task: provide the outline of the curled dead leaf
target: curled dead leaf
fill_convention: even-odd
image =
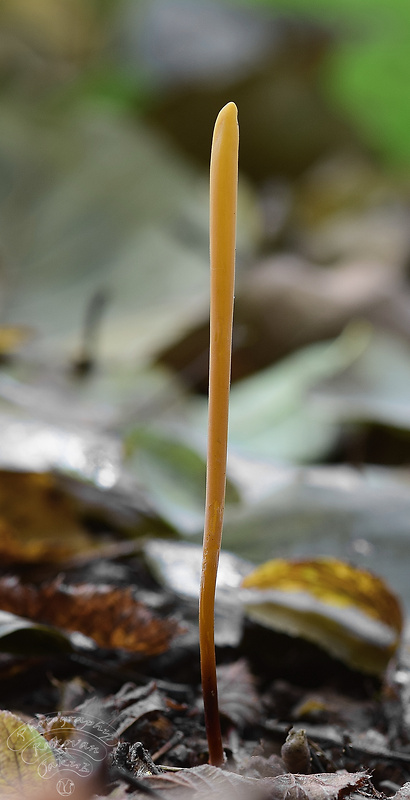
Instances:
[[[102,648],[118,648],[150,656],[159,654],[167,650],[172,639],[180,630],[177,622],[172,619],[162,619],[154,615],[149,608],[142,603],[135,600],[131,589],[121,589],[106,585],[93,586],[89,584],[67,586],[60,578],[39,588],[33,585],[21,583],[18,578],[12,577],[0,578],[0,608],[18,614],[23,617],[51,624],[69,631],[78,631],[94,640]]]
[[[399,601],[383,580],[370,573],[333,558],[320,558],[311,560],[290,560],[276,559],[261,565],[242,581],[243,597],[249,616],[268,626],[315,642],[351,666],[372,674],[381,674],[398,646],[403,623],[402,613]]]

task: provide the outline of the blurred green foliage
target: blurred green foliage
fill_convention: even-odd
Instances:
[[[335,43],[323,79],[327,94],[331,101],[340,105],[351,118],[365,140],[393,166],[410,163],[410,98],[408,89],[410,82],[410,5],[407,0],[353,0],[278,0],[256,0],[261,5],[280,12],[296,14],[330,24],[336,35]],[[255,6],[255,0],[248,4]]]
[[[410,4],[406,0],[310,0],[229,0],[234,5],[292,16],[299,20],[314,20],[325,26],[335,36],[322,70],[322,86],[331,104],[349,118],[365,142],[394,167],[410,164],[410,100],[408,89],[410,82]],[[141,64],[130,74],[117,60],[115,50],[106,49],[108,43],[116,40],[117,24],[130,6],[123,0],[105,0],[99,3],[94,0],[39,0],[35,5],[26,0],[3,0],[0,10],[0,36],[3,42],[3,53],[0,62],[4,69],[1,85],[2,90],[12,87],[15,94],[26,88],[25,102],[30,97],[34,86],[36,96],[41,88],[50,90],[55,81],[57,91],[52,98],[68,99],[62,88],[65,83],[69,98],[80,99],[89,104],[145,111],[156,90]],[[144,0],[135,0],[135,7],[140,7],[142,16],[148,6]],[[56,59],[54,70],[48,69],[47,58]],[[26,77],[22,80],[20,71],[26,68]]]

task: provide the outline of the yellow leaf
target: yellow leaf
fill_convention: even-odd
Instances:
[[[44,774],[52,772],[57,773],[58,769],[53,753],[49,745],[39,732],[8,711],[0,711],[0,796],[5,800],[19,800],[23,797],[27,797],[29,793],[44,792],[46,788]]]
[[[243,580],[244,598],[249,616],[273,628],[311,640],[350,665],[369,673],[381,674],[398,645],[403,622],[400,604],[383,580],[366,571],[332,558],[319,558],[312,560],[287,561],[282,559],[272,560],[260,566]]]

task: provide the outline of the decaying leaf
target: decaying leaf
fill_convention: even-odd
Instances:
[[[392,800],[407,800],[410,796],[410,782],[407,782],[393,795]]]
[[[106,648],[118,648],[143,654],[148,656],[164,652],[169,646],[171,639],[180,630],[175,620],[156,617],[144,604],[134,599],[131,589],[125,590],[106,585],[93,586],[89,584],[70,586],[64,584],[60,578],[39,588],[28,584],[23,584],[15,577],[5,577],[0,580],[0,607],[24,617],[51,624],[69,631],[77,631],[93,639],[100,646]]]
[[[320,558],[313,560],[301,560],[289,561],[278,559],[267,562],[255,570],[242,581],[243,598],[251,617],[273,628],[312,640],[354,667],[373,674],[381,674],[398,645],[402,627],[402,614],[400,604],[383,580],[366,571],[353,567],[346,563],[332,558]]]
[[[286,770],[282,758],[276,754],[272,754],[268,757],[261,755],[255,755],[243,758],[240,767],[240,773],[246,777],[259,778],[274,777],[280,775],[285,774]]]
[[[95,549],[95,544],[80,522],[76,513],[73,501],[58,487],[56,479],[50,474],[23,473],[2,471],[0,475],[0,560],[2,564],[21,562],[43,561],[55,563],[77,554],[88,552]]]
[[[47,742],[36,729],[28,725],[9,711],[0,711],[0,793],[3,800],[18,800],[22,797],[29,797],[29,792],[33,794],[45,790],[45,776],[57,773],[58,769],[52,750]]]
[[[270,779],[264,779],[264,783],[270,783],[273,789],[271,797],[277,800],[332,800],[336,798],[343,799],[366,783],[368,776],[366,772],[349,773],[343,769],[334,773],[325,773],[309,775],[287,774]]]
[[[113,724],[115,727],[116,733],[120,736],[137,721],[147,714],[167,711],[167,706],[164,697],[158,689],[153,681],[146,686],[136,687],[131,684],[125,684],[118,693],[105,703],[105,709],[113,715]],[[83,708],[87,709],[87,703]]]
[[[75,637],[65,633],[49,625],[28,620],[0,609],[0,651],[17,655],[36,655],[72,652],[75,648]],[[81,646],[84,647],[88,641],[85,637],[81,637]],[[90,647],[93,647],[93,642],[89,641]]]
[[[218,687],[220,712],[239,728],[243,728],[248,724],[256,724],[261,713],[261,703],[255,688],[255,681],[244,658],[230,664],[221,666],[218,670]]]
[[[174,774],[170,773],[146,778],[145,784],[156,792],[158,797],[162,797],[167,800],[177,800],[184,798],[191,800],[230,800],[237,798],[241,800],[267,800],[271,795],[258,779],[248,778],[207,765],[190,769],[183,769]],[[143,797],[142,794],[137,793],[136,797]]]
[[[334,773],[323,773],[316,775],[298,775],[286,774],[268,778],[259,779],[249,778],[208,765],[204,765],[189,770],[184,768],[175,774],[148,777],[145,784],[168,800],[183,798],[190,800],[214,799],[228,800],[239,798],[243,800],[334,800],[346,797],[365,783],[368,777],[366,772],[349,773],[344,770]],[[143,797],[137,792],[135,797]]]

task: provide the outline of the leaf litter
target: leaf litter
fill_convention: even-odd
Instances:
[[[232,654],[240,653],[246,630],[225,651],[226,663],[220,667],[221,709],[226,750],[228,754],[227,772],[220,773],[206,766],[207,747],[203,729],[198,675],[191,665],[198,659],[190,634],[184,646],[184,635],[174,638],[179,629],[172,615],[182,621],[189,620],[190,589],[177,600],[178,587],[189,586],[189,561],[169,543],[169,567],[163,566],[173,601],[171,618],[159,619],[132,597],[131,590],[100,584],[82,583],[72,579],[79,573],[84,575],[88,565],[77,567],[72,577],[34,584],[9,574],[0,579],[0,605],[39,625],[47,623],[62,630],[80,631],[95,641],[88,653],[73,642],[67,651],[74,656],[69,672],[74,676],[80,670],[91,687],[100,685],[97,707],[94,692],[78,706],[78,715],[93,714],[111,722],[119,741],[111,757],[111,774],[118,787],[111,792],[113,798],[123,796],[127,785],[131,796],[140,797],[145,790],[134,782],[141,781],[165,799],[180,793],[189,797],[242,795],[248,797],[302,796],[306,798],[347,796],[366,781],[361,767],[375,768],[379,785],[390,779],[398,785],[406,779],[406,757],[390,749],[388,737],[380,732],[387,729],[389,715],[398,700],[394,682],[386,685],[385,709],[372,698],[373,690],[365,689],[369,707],[364,711],[367,726],[373,730],[376,742],[355,737],[356,721],[349,736],[350,721],[341,713],[347,703],[342,693],[331,701],[317,689],[315,700],[290,692],[288,705],[283,689],[276,695],[277,676],[269,673],[271,660],[246,662],[243,657],[232,661]],[[358,574],[339,563],[339,570],[346,570],[345,583],[326,586],[315,578],[314,570],[326,569],[326,564],[283,564],[285,582],[310,585],[323,594],[341,592],[342,606],[347,602],[344,594],[349,586],[355,598]],[[280,752],[288,726],[299,722],[309,731],[304,741],[310,776],[290,775],[293,755],[281,760]],[[260,582],[257,569],[252,577],[250,564],[223,553],[220,592],[222,602],[246,580]],[[151,777],[147,766],[136,775],[134,756],[126,756],[125,778],[118,763],[120,741],[131,748],[141,740],[160,774]],[[160,591],[148,572],[144,579],[145,564],[134,554],[132,569],[140,584],[136,596],[151,598]],[[315,665],[311,671],[299,641],[296,668],[301,683],[315,681]],[[283,648],[280,637],[268,644],[266,628],[248,621],[256,633],[256,648],[262,655],[266,647]],[[48,680],[42,679],[44,695],[52,705],[59,701]],[[138,656],[138,669],[147,674],[135,683],[123,682],[135,672],[134,656]],[[343,679],[357,693],[357,673],[345,671]],[[13,673],[13,660],[3,664],[3,676],[9,682]],[[380,586],[375,578],[372,611],[377,614],[377,597]],[[155,542],[146,544],[151,564],[155,564]],[[337,682],[338,669],[330,662],[329,683]],[[348,752],[349,777],[337,783],[346,764]],[[100,659],[98,648],[111,649],[111,656]],[[356,603],[367,594],[358,582]],[[43,651],[40,663],[42,673],[50,655]],[[167,766],[178,766],[183,772],[167,774]],[[116,565],[119,577],[130,557]],[[59,681],[67,682],[67,660]],[[312,665],[325,659],[318,650]],[[61,671],[55,662],[51,669],[56,677]],[[196,551],[195,545],[181,545],[182,549]],[[115,694],[106,694],[107,687],[117,687]],[[380,768],[380,758],[393,767]],[[162,543],[163,554],[167,554],[167,542]],[[397,729],[397,742],[404,737]],[[400,628],[397,609],[395,625]],[[250,768],[253,778],[245,777]],[[219,643],[223,657],[224,642]],[[191,568],[197,570],[195,558]]]
[[[100,682],[100,699],[96,699],[94,692],[64,719],[88,719],[94,717],[108,720],[118,739],[110,757],[112,779],[118,783],[108,797],[144,796],[146,789],[151,789],[165,799],[180,794],[189,798],[233,796],[272,798],[294,796],[319,799],[346,797],[366,786],[365,793],[369,797],[368,774],[362,770],[362,766],[379,770],[380,783],[394,771],[395,780],[406,772],[406,758],[389,749],[388,739],[380,731],[388,725],[388,718],[395,703],[395,693],[386,695],[383,708],[369,693],[362,724],[374,729],[376,741],[355,739],[357,699],[352,702],[353,716],[345,715],[346,695],[336,693],[331,697],[318,688],[315,697],[292,688],[285,689],[263,668],[253,672],[243,658],[232,662],[232,653],[220,670],[221,709],[226,750],[228,755],[227,770],[219,770],[205,765],[207,755],[200,707],[198,679],[191,674],[185,685],[181,685],[181,653],[169,640],[167,653],[147,649],[139,668],[152,675],[151,680],[140,678],[140,683],[124,683],[124,667],[129,674],[131,662],[124,666],[120,657],[113,673],[109,668],[109,661],[92,658],[83,664],[83,675],[93,684]],[[65,595],[60,580],[36,592],[33,587],[23,586],[15,579],[2,578],[3,595],[16,610],[20,599],[20,612],[45,617],[47,602],[55,609],[48,613],[56,624],[93,634],[95,623],[94,608],[113,625],[114,617],[105,603],[106,587],[100,592],[94,587],[94,599],[91,591],[77,586]],[[136,768],[135,756],[127,755],[125,775],[121,772],[121,742],[132,748],[139,740],[147,750],[147,763],[153,754],[158,775],[153,775],[148,766]],[[296,721],[296,734],[304,742],[306,775],[302,774],[300,759],[295,762],[294,744],[290,746],[291,755],[282,750],[287,728]],[[299,648],[300,682],[307,681],[306,665],[303,648]],[[120,628],[116,640],[97,642],[100,646],[123,648]],[[349,675],[350,691],[357,692],[357,674],[346,671],[343,680]],[[258,649],[267,645],[265,628],[259,627]],[[110,598],[121,613],[121,595],[118,591]],[[113,695],[101,693],[101,689],[110,685],[119,687]],[[76,612],[76,594],[87,601]],[[182,766],[182,771],[167,773],[167,766]],[[64,618],[74,597],[69,624]],[[380,758],[393,767],[380,770]],[[298,719],[307,730],[307,737],[297,725]],[[334,669],[330,682],[334,682],[338,672]],[[354,719],[352,734],[346,733]],[[54,663],[53,671],[59,673]]]
[[[36,101],[58,86],[68,63],[79,72],[99,49],[106,17],[77,2],[70,7],[41,0],[33,37],[31,3],[20,0],[17,15],[8,1],[6,18],[15,26],[5,57],[8,86],[19,75],[18,100],[2,96],[1,168],[5,165],[6,202],[1,198],[0,223],[6,266],[6,315],[15,326],[2,326],[0,394],[4,403],[0,524],[2,610],[0,669],[3,703],[19,712],[18,726],[60,709],[90,719],[93,714],[114,724],[119,741],[103,781],[74,781],[76,797],[186,797],[362,798],[409,797],[409,675],[407,634],[385,673],[371,678],[345,666],[305,640],[274,631],[249,618],[240,604],[226,601],[247,573],[232,559],[220,595],[225,601],[218,654],[227,769],[209,768],[201,711],[192,588],[194,570],[167,550],[168,540],[140,556],[140,548],[118,551],[125,532],[152,534],[199,533],[204,434],[195,426],[205,405],[192,391],[204,384],[206,333],[207,194],[204,179],[142,122],[98,113],[91,122],[83,106],[63,111],[50,127],[26,102],[37,80]],[[268,157],[286,164],[286,176],[279,181],[265,174],[266,149],[254,146],[264,127],[243,102],[246,170],[267,180],[264,190],[245,188],[237,298],[238,341],[233,360],[233,460],[240,494],[228,509],[226,542],[256,562],[271,558],[278,544],[301,541],[311,564],[317,548],[326,553],[340,540],[339,559],[354,554],[363,564],[373,546],[376,571],[395,567],[390,586],[399,595],[407,590],[408,474],[349,467],[362,461],[373,425],[407,432],[408,255],[408,187],[394,187],[365,152],[328,154],[329,146],[340,148],[340,125],[326,109],[326,152],[314,165],[300,135],[299,98],[305,98],[310,120],[318,119],[314,71],[303,68],[334,46],[316,30],[303,28],[303,57],[294,70],[294,27],[271,22],[283,70],[296,86],[297,125],[276,110],[268,137]],[[87,302],[117,284],[91,358],[92,368],[73,379],[73,363],[89,355],[81,338]],[[73,789],[68,776],[59,787],[42,783],[37,793],[32,765],[12,758],[11,796],[39,794],[43,800],[56,800]],[[207,115],[217,89],[185,92],[179,88],[169,106],[159,98],[155,116],[171,123],[180,102]],[[140,448],[124,465],[120,446],[149,420]],[[179,363],[176,383],[149,363],[153,357],[171,365],[170,350]],[[162,589],[150,572],[161,550],[169,580]],[[380,463],[398,463],[390,431],[378,455]],[[131,7],[120,24],[123,41],[136,29]],[[398,612],[394,603],[382,617],[399,636]],[[68,490],[49,470],[76,476]],[[380,585],[365,609],[380,611]],[[112,371],[106,355],[122,359],[126,368]],[[26,20],[23,49],[18,46],[19,17]],[[265,79],[258,67],[250,82],[263,89]],[[349,466],[299,464],[344,459]],[[260,260],[255,251],[262,238],[269,257]],[[323,153],[318,128],[314,126],[315,154]],[[359,587],[359,573],[352,568],[347,583]],[[307,577],[299,574],[296,589],[308,589]],[[296,579],[297,566],[287,561],[288,578]],[[353,591],[353,606],[363,611],[360,593]],[[11,757],[0,741],[1,766]],[[148,368],[144,377],[134,371],[135,362]],[[13,634],[19,637],[20,656],[12,648]],[[325,578],[316,564],[314,585]],[[349,451],[365,440],[358,457]],[[188,631],[178,636],[176,619]],[[43,44],[39,59],[34,38]],[[152,6],[159,20],[161,3]],[[77,458],[68,463],[75,443]],[[318,622],[325,628],[323,607]]]

